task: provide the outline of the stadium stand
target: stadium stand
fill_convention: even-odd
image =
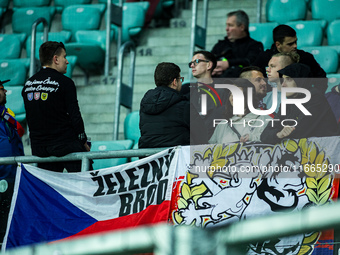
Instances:
[[[75,68],[77,61],[77,56],[67,56],[67,59],[69,63],[67,67],[67,71],[65,75],[70,78],[72,78],[74,68]]]
[[[326,46],[317,46],[313,47],[302,47],[301,49],[314,55],[314,56],[316,60],[324,70],[327,74],[334,73],[336,73],[338,69],[339,61],[339,57],[337,52],[334,48]]]
[[[331,22],[327,28],[327,35],[328,45],[339,45],[340,47],[340,33],[339,35],[340,27],[340,19],[339,19]]]
[[[53,19],[56,10],[55,7],[32,7],[28,8],[18,8],[14,10],[12,17],[12,25],[13,33],[22,33],[26,34],[26,36],[30,35],[32,31],[32,25],[37,19],[41,17],[45,18],[50,28],[52,19]],[[43,26],[44,25],[40,24],[37,27],[37,31],[43,31]]]
[[[22,97],[21,94],[22,86],[13,86],[9,87],[6,87],[7,92],[6,95],[7,100],[6,107],[10,108],[15,114],[17,116],[15,117],[17,121],[22,122],[26,119],[26,115],[24,106],[24,102]]]
[[[323,38],[324,36],[322,27],[320,22],[316,21],[297,21],[293,22],[287,22],[286,24],[294,28],[297,34],[298,41],[298,45],[299,47],[312,46],[318,46],[322,45]]]
[[[49,32],[48,35],[48,40],[53,41],[61,42],[65,44],[66,43],[70,41],[71,37],[71,32],[67,31],[62,31],[58,32]],[[41,45],[43,42],[43,33],[41,32],[37,32],[36,35],[35,58],[39,59],[39,49]],[[27,56],[29,58],[31,54],[31,35],[27,38],[26,42],[26,46]]]
[[[0,78],[4,80],[10,79],[10,81],[5,85],[10,86],[23,86],[26,80],[27,76],[27,72],[28,70],[24,62],[20,59],[6,59],[4,60],[0,60]]]
[[[51,0],[13,0],[13,8],[17,8],[34,7],[38,7],[49,6],[51,2]]]
[[[65,8],[62,13],[62,30],[71,31],[71,41],[76,42],[75,33],[80,30],[98,30],[100,27],[102,15],[105,9],[105,4],[97,4],[87,5],[72,5]]]
[[[127,139],[133,141],[133,146],[138,145],[138,141],[141,135],[140,133],[139,124],[139,111],[133,111],[126,116],[124,123],[124,133],[125,139]]]
[[[299,20],[303,20],[306,18],[307,12],[307,8],[306,1],[304,0],[268,0],[266,6],[266,16],[267,22],[277,22],[281,24],[284,23],[291,21]]]
[[[132,145],[132,141],[128,140],[122,140],[118,141],[96,141],[92,142],[91,152],[92,151],[106,151],[119,150],[123,150],[130,149]],[[128,158],[113,158],[109,159],[101,159],[93,160],[93,166],[94,170],[120,165],[128,162]]]
[[[273,43],[273,39],[272,32],[274,28],[279,24],[275,22],[268,22],[266,23],[253,23],[249,24],[249,31],[251,38],[252,38],[263,43],[264,49],[269,49]]]
[[[149,7],[149,2],[145,1],[146,2],[134,2],[124,3],[123,8],[122,34],[122,43],[123,43],[132,39],[130,38],[133,37],[139,34],[142,30],[144,25],[146,13]],[[116,25],[112,24],[112,29],[114,32],[115,39],[117,40],[118,32],[118,28]]]
[[[62,13],[63,10],[67,7],[71,5],[87,4],[91,4],[91,1],[93,0],[66,0],[68,1],[62,0],[54,0],[54,5],[56,8],[58,13]]]
[[[340,18],[340,11],[339,13],[340,5],[340,1],[336,0],[311,0],[311,7],[312,19],[320,20],[326,20],[328,24],[332,22],[334,20]]]
[[[20,58],[22,49],[21,40],[20,42],[19,36],[18,36],[14,34],[0,34],[0,58],[3,59],[13,59]]]

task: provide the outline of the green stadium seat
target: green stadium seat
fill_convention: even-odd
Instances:
[[[170,16],[167,12],[167,8],[168,9],[174,5],[175,1],[171,0],[160,0],[159,3],[158,3],[153,15],[153,18],[157,19],[167,17],[167,18],[171,18],[171,14]]]
[[[326,20],[328,24],[337,19],[340,19],[340,1],[338,0],[312,0],[311,5],[311,7],[312,19],[321,20]]]
[[[19,37],[14,34],[0,34],[0,58],[3,59],[13,59],[20,58],[22,47],[22,45]]]
[[[339,63],[339,59],[337,51],[334,48],[326,46],[317,46],[313,47],[302,47],[301,49],[314,55],[314,57],[327,74],[334,73],[336,73],[338,68]]]
[[[82,69],[85,71],[95,71],[99,73],[102,71],[105,59],[105,51],[98,45],[96,45],[92,43],[82,43],[74,42],[72,43],[66,43],[65,46],[67,54],[77,56],[77,65]]]
[[[62,31],[58,32],[49,32],[48,35],[48,40],[51,41],[55,41],[64,43],[64,44],[70,41],[71,37],[71,32],[67,31]],[[39,58],[39,49],[41,45],[43,42],[43,33],[41,32],[37,32],[36,35],[36,47],[35,56],[38,60]],[[31,54],[31,37],[30,35],[26,41],[26,45],[27,57],[29,58]]]
[[[284,23],[291,21],[299,20],[303,20],[306,18],[307,10],[307,5],[305,0],[268,0],[266,6],[266,16],[267,22],[277,22],[281,24]]]
[[[121,141],[117,140],[119,141],[96,141],[92,142],[91,151],[106,151],[123,150],[130,149],[132,146],[132,142],[126,141],[125,140]],[[97,159],[92,161],[94,161],[93,166],[94,170],[111,167],[127,163],[129,159],[125,158],[112,158],[108,159]]]
[[[132,140],[134,145],[137,144],[140,137],[141,136],[139,126],[139,111],[133,111],[127,115],[124,121],[124,133],[125,139],[127,139]]]
[[[23,86],[26,81],[27,77],[27,72],[28,70],[24,62],[20,59],[8,59],[4,60],[0,60],[0,80],[5,80],[10,79],[10,81],[6,84],[7,88],[9,86]]]
[[[71,32],[72,36],[71,37],[71,41],[76,41],[75,33],[80,30],[97,30],[100,28],[101,18],[103,13],[105,9],[105,4],[97,4],[87,5],[83,5],[74,5],[66,7],[62,13],[62,29]]]
[[[0,8],[1,8],[7,9],[9,5],[9,3],[11,1],[7,0],[0,0]]]
[[[7,85],[6,90],[7,90],[6,97],[7,100],[6,107],[11,109],[15,114],[16,115],[15,117],[17,121],[21,122],[25,120],[26,119],[26,115],[24,106],[24,102],[21,93],[23,87],[21,86],[14,86],[8,87]]]
[[[38,7],[49,6],[51,2],[51,0],[13,0],[13,6],[14,10],[16,8],[35,7]]]
[[[67,59],[69,63],[67,67],[67,71],[65,75],[70,78],[72,78],[73,71],[75,66],[77,62],[77,56],[73,56],[67,55]]]
[[[81,43],[85,43],[94,44],[100,46],[105,52],[106,46],[106,30],[94,30],[90,31],[86,30],[80,30],[82,31],[77,31],[75,34],[76,42]],[[113,30],[111,34],[111,40],[113,37],[113,32],[114,34]]]
[[[340,27],[340,19],[336,20],[332,21],[327,28],[327,33],[328,45],[340,45],[340,33],[339,35]]]
[[[58,13],[60,13],[67,7],[71,5],[87,4],[91,4],[91,1],[93,0],[66,0],[68,1],[62,0],[54,0],[54,5],[56,8]]]
[[[325,93],[327,93],[331,91],[333,87],[340,84],[340,74],[329,74],[327,75],[328,81],[328,87]]]
[[[251,38],[252,38],[263,43],[264,49],[269,49],[273,43],[273,39],[272,32],[274,28],[279,24],[275,22],[269,22],[267,23],[253,23],[249,24],[249,30]]]
[[[145,16],[150,4],[146,1],[147,2],[132,2],[124,3],[123,8],[122,34],[122,43],[123,43],[132,39],[130,38],[137,35],[142,31],[144,24],[145,20]],[[117,41],[118,33],[118,28],[116,25],[112,24],[112,29],[114,32],[115,38]]]
[[[55,7],[33,7],[29,8],[19,8],[14,10],[12,17],[12,25],[13,33],[25,33],[26,35],[30,35],[32,30],[32,26],[35,21],[39,18],[42,17],[46,19],[49,26],[50,27],[51,26],[51,22],[54,16],[55,12]],[[43,31],[43,24],[39,24],[37,28],[37,31]]]
[[[321,23],[317,21],[297,21],[293,22],[287,22],[286,24],[292,27],[296,31],[298,40],[298,45],[299,47],[312,46],[318,46],[322,45],[323,37],[323,30],[321,26]]]

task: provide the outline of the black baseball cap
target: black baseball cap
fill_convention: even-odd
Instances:
[[[3,84],[10,81],[10,80],[1,81],[0,79],[0,89],[4,88]]]

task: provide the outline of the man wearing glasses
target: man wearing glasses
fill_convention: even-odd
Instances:
[[[80,112],[78,103],[75,84],[71,79],[64,75],[66,73],[68,62],[66,58],[66,51],[63,43],[49,41],[42,44],[39,50],[39,56],[42,68],[41,70],[28,79],[23,88],[22,93],[25,105],[27,122],[29,126],[32,154],[39,157],[58,156],[62,156],[74,152],[83,152],[91,150],[87,144],[87,137],[85,132],[83,120]],[[52,171],[61,172],[65,169],[69,172],[77,172],[81,170],[81,161],[39,163],[38,167]]]
[[[228,97],[227,94],[228,90],[222,89],[216,89],[214,84],[224,82],[220,79],[212,79],[212,73],[216,65],[217,61],[215,57],[211,52],[207,51],[196,51],[192,57],[192,61],[188,64],[191,69],[193,76],[197,79],[197,83],[190,83],[190,100],[192,108],[191,110],[200,113],[201,117],[204,121],[206,127],[208,138],[210,138],[214,131],[214,119],[223,119],[225,109],[224,106],[226,101]],[[206,114],[202,112],[202,100],[203,96],[206,101]],[[201,132],[201,130],[196,129],[197,132]]]
[[[158,64],[155,70],[154,77],[156,88],[147,91],[141,101],[140,108],[140,126],[141,136],[139,140],[139,148],[151,148],[170,147],[180,145],[189,145],[191,137],[190,134],[190,104],[189,99],[180,93],[184,78],[180,74],[180,68],[174,63],[163,62]]]

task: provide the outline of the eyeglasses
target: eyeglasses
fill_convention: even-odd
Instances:
[[[183,84],[184,80],[184,77],[180,77],[178,78]]]
[[[194,64],[194,66],[197,66],[198,63],[203,62],[210,62],[208,60],[196,59],[195,60],[188,63],[189,68],[191,68],[191,65]]]

